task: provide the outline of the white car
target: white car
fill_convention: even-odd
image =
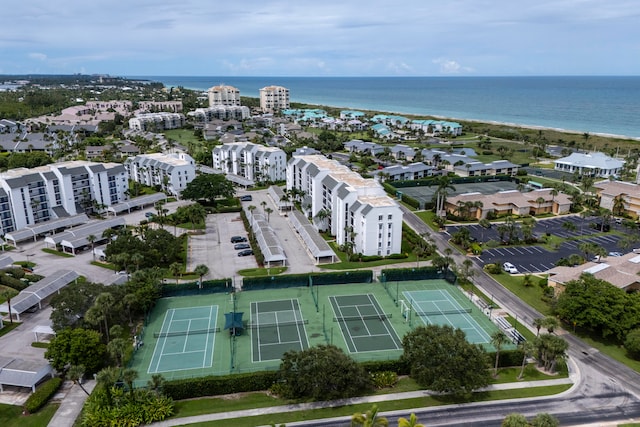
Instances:
[[[508,262],[505,262],[503,265],[503,270],[511,274],[515,274],[519,272],[518,271],[516,267],[512,264]]]

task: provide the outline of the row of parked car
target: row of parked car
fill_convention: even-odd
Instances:
[[[238,255],[239,257],[254,255],[253,251],[250,246],[246,237],[240,236],[232,236],[230,240],[234,245],[234,250],[239,250]]]

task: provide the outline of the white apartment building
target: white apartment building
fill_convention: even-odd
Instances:
[[[286,179],[286,153],[281,149],[274,147],[269,147],[248,142],[235,142],[231,143],[226,143],[221,146],[217,146],[212,150],[213,162],[213,168],[222,171],[227,174],[237,175],[253,182],[267,181],[272,182],[282,181]]]
[[[250,117],[250,108],[245,106],[229,106],[220,105],[206,108],[198,108],[193,111],[188,113],[188,115],[194,117],[196,121],[207,123],[214,120],[243,120]]]
[[[128,174],[123,165],[115,163],[99,163],[83,161],[69,161],[30,169],[24,168],[12,169],[0,174],[0,227],[3,234],[21,229],[42,222],[91,211],[103,211],[105,208],[128,199]]]
[[[161,131],[163,130],[181,128],[185,123],[185,115],[178,113],[158,112],[160,113],[149,113],[139,114],[135,117],[129,120],[129,129],[136,131]]]
[[[195,162],[193,158],[185,153],[168,154],[162,153],[153,153],[151,154],[144,154],[129,158],[125,162],[125,166],[129,173],[131,179],[142,184],[153,187],[157,187],[178,197],[188,183],[194,179],[196,174]]]
[[[263,112],[270,113],[285,109],[289,109],[290,107],[289,89],[281,86],[272,86],[274,85],[260,88],[260,106]]]
[[[337,162],[320,155],[293,156],[287,164],[287,188],[303,191],[302,207],[306,214],[313,218],[314,225],[321,230],[327,230],[336,237],[336,241],[340,246],[348,243],[353,244],[353,252],[365,255],[379,255],[384,256],[401,252],[403,214],[398,204],[384,192],[381,184],[372,179],[366,179]],[[328,216],[323,219],[318,214],[321,210]]]
[[[209,105],[210,107],[219,106],[241,106],[240,90],[232,86],[224,85],[212,86],[208,91]]]

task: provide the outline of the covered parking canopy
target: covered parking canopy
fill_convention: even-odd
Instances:
[[[30,239],[36,240],[38,236],[47,234],[59,229],[62,229],[87,223],[89,219],[86,214],[81,214],[73,216],[60,218],[53,220],[38,223],[10,233],[5,234],[5,240],[13,242],[13,246],[17,246],[17,242],[24,241]]]
[[[75,271],[69,270],[59,270],[35,283],[21,291],[18,295],[11,300],[11,309],[12,315],[15,315],[17,320],[20,321],[20,315],[32,307],[37,306],[42,309],[42,301],[49,297],[78,278],[80,276]],[[8,312],[8,308],[7,304],[0,305],[0,310]]]
[[[47,377],[53,377],[54,371],[51,365],[41,360],[26,360],[4,357],[0,357],[0,392],[3,392],[5,386],[25,387],[31,388],[34,393],[38,384]]]
[[[336,255],[324,238],[320,235],[314,226],[310,223],[305,215],[299,211],[293,210],[288,217],[295,230],[303,241],[307,249],[314,258],[316,263],[317,264],[323,261],[330,262],[334,262]]]
[[[260,249],[264,256],[264,260],[269,267],[273,263],[282,265],[286,265],[287,258],[281,243],[275,232],[262,214],[257,214],[253,213],[247,209],[246,213]]]
[[[110,219],[93,221],[80,227],[73,229],[51,236],[45,237],[45,245],[48,247],[56,247],[59,243],[65,248],[69,248],[71,252],[75,254],[75,250],[88,244],[87,237],[93,235],[95,239],[94,243],[105,239],[102,236],[105,230],[125,226],[126,223],[124,218],[112,218]]]
[[[281,187],[273,185],[268,188],[268,193],[280,211],[291,210],[293,206],[287,195],[286,195]]]
[[[111,213],[115,216],[119,213],[126,211],[130,213],[132,209],[148,205],[152,205],[159,201],[168,199],[164,193],[154,193],[154,194],[137,197],[124,202],[118,203],[108,207],[106,212]]]

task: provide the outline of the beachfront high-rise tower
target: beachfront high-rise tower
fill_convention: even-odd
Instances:
[[[224,85],[212,86],[208,91],[209,103],[209,107],[222,106],[241,106],[240,94],[240,90],[232,86]]]
[[[267,86],[260,89],[260,106],[263,112],[270,113],[284,109],[290,109],[289,91],[287,88],[280,86]]]

